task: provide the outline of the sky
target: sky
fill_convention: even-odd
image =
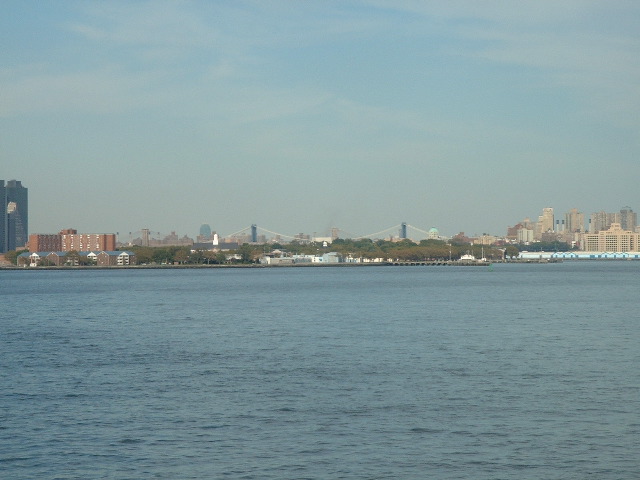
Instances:
[[[85,233],[119,232],[121,238],[144,229],[195,237],[204,222],[224,237],[256,223],[258,228],[286,235],[301,233],[324,236],[335,226],[344,238],[368,235],[408,222],[412,238],[435,227],[444,235],[506,234],[506,228],[529,216],[535,220],[545,207],[554,207],[557,219],[574,206],[586,214],[618,211],[624,206],[640,210],[640,1],[416,1],[412,0],[232,1],[60,1],[4,0],[0,5],[0,179],[20,179],[29,190],[29,233],[55,233],[66,227]]]

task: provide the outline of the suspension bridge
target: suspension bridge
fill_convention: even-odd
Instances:
[[[313,240],[317,238],[340,238],[357,240],[364,239],[373,239],[395,238],[406,239],[414,236],[422,238],[439,238],[437,230],[433,228],[426,230],[416,227],[405,222],[398,224],[379,231],[364,235],[355,235],[338,228],[332,228],[329,234],[325,236],[313,234],[313,236],[300,233],[295,235],[278,232],[253,224],[230,234],[220,235],[221,238],[241,238],[248,239],[250,242],[257,243],[260,237],[266,237],[270,235],[273,239],[291,240]]]
[[[219,234],[220,239],[239,239],[255,243],[268,237],[272,240],[298,241],[312,241],[318,238],[338,238],[358,240],[363,239],[386,239],[390,238],[407,239],[415,237],[420,238],[439,238],[436,229],[425,230],[403,222],[401,223],[366,235],[355,235],[338,228],[332,228],[330,233],[325,236],[315,234],[311,235],[299,233],[294,235],[278,232],[254,224],[228,234]],[[130,243],[137,239],[142,239],[143,243],[151,241],[159,241],[169,238],[177,242],[181,241],[181,237],[174,232],[168,234],[150,229],[142,229],[135,232],[128,232],[128,239]],[[182,238],[187,239],[186,235]]]

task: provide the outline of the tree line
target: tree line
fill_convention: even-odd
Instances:
[[[407,239],[399,241],[360,239],[336,239],[326,247],[320,242],[304,242],[295,241],[285,244],[274,243],[260,244],[243,244],[236,249],[225,252],[217,252],[205,250],[191,251],[190,247],[183,246],[165,247],[148,247],[132,246],[127,248],[136,254],[138,264],[246,264],[257,263],[264,254],[307,255],[320,255],[334,251],[343,257],[362,258],[370,260],[381,258],[403,261],[456,260],[465,254],[471,254],[478,258],[484,257],[490,260],[500,260],[506,257],[516,257],[520,250],[516,247],[511,245],[504,247],[449,243],[441,240],[423,240],[417,243]]]
[[[191,246],[168,246],[156,247],[128,246],[122,248],[135,253],[138,264],[154,264],[158,265],[191,264],[212,265],[257,263],[262,255],[278,251],[293,255],[317,255],[334,251],[344,257],[362,258],[371,260],[380,258],[402,261],[457,260],[463,255],[469,254],[479,258],[483,257],[493,261],[518,257],[519,251],[568,251],[574,249],[564,242],[538,242],[527,245],[517,244],[483,246],[429,239],[417,242],[407,239],[397,241],[362,239],[342,239],[338,238],[326,247],[320,242],[304,242],[295,241],[285,244],[274,243],[260,244],[243,244],[236,249],[226,252],[203,250],[192,251]],[[6,252],[5,259],[15,265],[19,254],[28,250]],[[75,264],[84,264],[79,256]]]

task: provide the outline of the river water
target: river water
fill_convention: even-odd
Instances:
[[[0,478],[16,479],[212,479],[390,479],[632,479],[640,473],[640,262],[593,262],[548,264],[497,264],[490,267],[381,267],[237,268],[136,270],[0,271]]]

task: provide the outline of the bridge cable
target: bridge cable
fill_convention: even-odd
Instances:
[[[380,234],[399,227],[402,225],[398,224],[400,225],[393,226],[378,232],[373,233],[366,235],[360,236],[362,237],[357,237],[357,239],[363,238],[367,238],[373,236],[378,235]]]

